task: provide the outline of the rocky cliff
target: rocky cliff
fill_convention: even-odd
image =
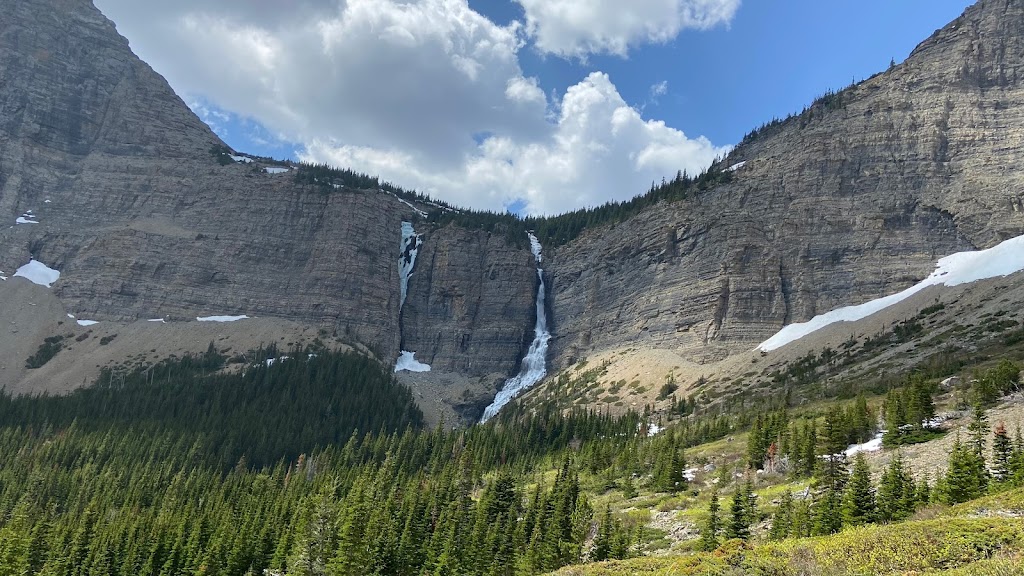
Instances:
[[[69,311],[101,320],[188,319],[213,313],[292,319],[373,348],[388,362],[407,349],[438,371],[492,379],[513,374],[532,333],[537,280],[530,252],[499,235],[448,224],[443,230],[424,222],[408,204],[384,192],[301,185],[289,174],[267,174],[258,163],[220,164],[210,148],[223,144],[183,103],[160,76],[136,58],[112,24],[86,0],[0,0],[0,217],[11,223],[31,209],[34,223],[0,227],[0,269],[9,273],[33,257],[62,272],[53,289]],[[960,250],[984,247],[1024,232],[1024,0],[984,0],[922,44],[905,63],[815,104],[802,114],[765,127],[738,147],[722,166],[733,170],[732,181],[677,203],[657,205],[624,222],[592,228],[569,244],[546,250],[552,333],[551,360],[557,368],[597,351],[631,345],[667,349],[698,362],[749,349],[785,324],[808,319],[816,313],[901,290],[929,273],[936,258]],[[424,240],[401,312],[398,262],[402,221],[413,221]]]
[[[593,350],[635,343],[678,351],[692,359],[714,359],[749,348],[791,322],[802,321],[830,309],[897,292],[929,274],[937,257],[962,250],[987,247],[1024,232],[1024,1],[984,0],[920,45],[905,63],[837,94],[824,97],[800,115],[767,127],[738,147],[723,165],[735,168],[732,181],[685,202],[657,206],[621,225],[594,230],[552,254],[554,331],[553,353],[560,366]]]
[[[390,195],[373,190],[337,190],[296,184],[289,174],[267,174],[254,164],[220,165],[210,148],[223,144],[176,96],[162,77],[136,58],[110,22],[85,0],[7,1],[0,2],[0,130],[0,212],[10,223],[0,231],[0,269],[10,272],[33,257],[62,272],[54,289],[69,311],[91,318],[124,321],[160,317],[175,321],[215,314],[283,317],[314,324],[329,333],[369,345],[386,359],[395,357],[400,346],[398,258],[401,221],[419,219],[414,209]],[[479,375],[512,373],[531,323],[535,279],[528,255],[501,240],[459,228],[436,234],[426,228],[426,245],[412,281],[403,324],[407,345],[437,369]],[[10,225],[31,209],[35,224]]]

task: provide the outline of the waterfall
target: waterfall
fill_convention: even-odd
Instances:
[[[538,265],[537,270],[539,285],[536,300],[536,314],[535,337],[522,361],[520,373],[507,381],[496,396],[492,404],[486,408],[481,422],[485,422],[499,412],[501,408],[524,391],[530,388],[546,376],[546,356],[548,344],[551,336],[547,329],[545,302],[545,284],[542,270],[540,266],[542,261],[540,241],[530,232],[531,251],[534,255]]]
[[[419,248],[422,244],[422,236],[416,233],[411,222],[402,222],[401,229],[401,238],[399,260],[400,284],[400,296],[399,319],[401,314],[408,291],[408,284],[414,268]],[[396,373],[401,371],[422,372],[429,372],[431,368],[429,365],[416,361],[414,352],[402,350],[394,369]],[[401,320],[399,320],[399,330],[401,330]]]
[[[407,294],[409,279],[412,275],[416,259],[421,243],[421,235],[416,234],[411,222],[402,222],[401,227],[401,238],[399,262],[400,282],[400,304],[399,313],[401,313]]]

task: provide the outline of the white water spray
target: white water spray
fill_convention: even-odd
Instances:
[[[547,329],[545,302],[545,286],[543,272],[540,266],[542,261],[541,250],[541,245],[536,237],[530,232],[531,250],[535,257],[538,264],[537,272],[539,279],[539,285],[536,300],[536,314],[535,337],[523,359],[519,374],[507,381],[496,396],[492,404],[486,408],[481,422],[485,422],[499,412],[501,408],[524,391],[530,388],[546,376],[546,355],[549,341],[551,336]]]

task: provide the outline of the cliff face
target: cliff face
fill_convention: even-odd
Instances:
[[[53,289],[68,309],[83,317],[123,321],[163,317],[176,321],[217,314],[283,317],[319,326],[327,333],[366,343],[387,359],[396,357],[400,345],[398,257],[401,221],[418,219],[413,209],[388,194],[297,185],[289,174],[270,175],[249,164],[219,165],[210,148],[223,143],[176,96],[162,77],[136,58],[110,22],[86,0],[47,0],[43,2],[0,1],[0,137],[0,213],[9,222],[0,229],[0,269],[11,273],[31,256],[62,272]],[[532,326],[534,275],[528,253],[506,245],[504,241],[459,229],[435,232],[423,225],[427,243],[411,284],[404,323],[408,346],[440,370],[480,375],[514,372],[525,332]],[[9,225],[30,209],[39,224]]]
[[[678,351],[694,359],[716,358],[751,347],[784,326],[839,306],[861,302],[901,290],[929,274],[937,258],[957,251],[987,247],[1024,231],[1024,3],[1018,0],[982,1],[920,45],[905,63],[816,105],[802,115],[768,129],[733,151],[725,165],[740,164],[731,182],[688,201],[651,209],[622,225],[595,230],[552,254],[555,339],[552,344],[557,364],[563,365],[591,350],[636,342]]]
[[[209,149],[222,143],[177,97],[163,79],[135,57],[111,24],[87,0],[0,1],[0,217],[13,220],[30,209],[40,223],[0,227],[0,268],[9,274],[32,256],[62,272],[54,291],[71,312],[100,320],[186,319],[217,314],[283,317],[370,345],[389,361],[405,348],[438,371],[478,377],[512,374],[532,335],[537,278],[530,251],[509,245],[500,234],[428,225],[408,206],[389,194],[298,185],[289,174],[271,175],[250,164],[219,165]],[[566,246],[545,248],[552,330],[551,361],[557,368],[597,350],[633,345],[667,348],[699,361],[749,349],[785,325],[833,308],[901,290],[929,273],[936,258],[961,250],[985,247],[1024,231],[1024,0],[984,0],[922,44],[908,61],[762,133],[735,149],[726,164],[740,164],[731,182],[679,203],[658,205],[623,223],[595,228]],[[399,312],[399,248],[402,220],[413,221],[424,237],[404,308]]]

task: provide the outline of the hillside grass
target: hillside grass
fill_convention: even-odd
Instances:
[[[914,521],[902,523],[849,529],[833,536],[795,539],[780,542],[749,545],[736,540],[726,542],[717,551],[678,556],[652,557],[568,567],[554,573],[559,576],[609,576],[622,574],[660,576],[678,575],[727,576],[753,575],[778,576],[884,575],[930,573],[1003,575],[1020,573],[1021,559],[1024,554],[1024,521],[1012,518],[975,518],[957,517]]]

